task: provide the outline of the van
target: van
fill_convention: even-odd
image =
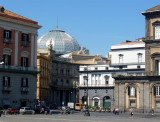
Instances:
[[[81,106],[82,107],[80,103],[75,103],[75,110],[81,110]]]

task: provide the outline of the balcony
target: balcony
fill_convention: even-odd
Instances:
[[[12,40],[7,38],[4,38],[3,41],[3,43],[11,44],[12,42]]]
[[[38,74],[40,71],[35,67],[22,67],[14,66],[4,65],[0,65],[0,72],[8,72],[21,73],[35,74]]]
[[[112,77],[131,77],[134,76],[132,77],[137,76],[147,76],[147,73],[145,72],[131,73],[125,72],[127,73],[123,73],[119,74],[121,73],[113,74],[112,73]]]
[[[26,47],[30,46],[29,41],[21,41],[21,46],[25,46]]]
[[[3,86],[2,88],[2,92],[10,92],[11,90],[9,86]]]
[[[27,87],[22,87],[21,89],[21,93],[28,93],[29,92],[29,88]]]
[[[114,87],[114,84],[109,85],[111,84],[88,84],[88,87]],[[79,87],[87,87],[87,85],[81,84],[80,83]]]

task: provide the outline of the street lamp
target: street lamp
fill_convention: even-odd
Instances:
[[[87,76],[84,76],[85,80],[86,78],[87,84],[87,89],[86,93],[87,91],[87,95],[86,98],[87,96],[86,107],[85,116],[90,116],[90,114],[88,108],[88,65],[87,67]]]

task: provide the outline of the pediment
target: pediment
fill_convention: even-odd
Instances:
[[[156,21],[151,24],[155,26],[157,25],[160,25],[160,21]]]

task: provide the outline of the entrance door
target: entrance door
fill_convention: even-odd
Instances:
[[[98,102],[94,102],[94,106],[97,107],[98,107]]]
[[[22,101],[21,103],[21,107],[26,107],[26,101]]]
[[[106,109],[111,108],[111,102],[104,102],[104,108],[108,108]]]

